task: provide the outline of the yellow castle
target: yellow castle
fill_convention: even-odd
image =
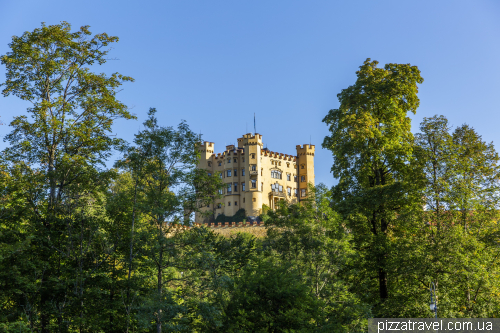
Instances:
[[[308,197],[308,183],[314,184],[315,179],[314,172],[314,161],[315,145],[296,145],[296,156],[271,151],[267,148],[263,148],[262,135],[257,133],[253,135],[249,133],[237,139],[238,146],[228,145],[223,153],[215,153],[215,146],[213,142],[205,142],[198,147],[199,152],[201,156],[198,167],[207,170],[209,174],[214,175],[218,174],[224,181],[226,185],[222,191],[223,197],[207,207],[203,207],[202,211],[211,211],[210,217],[204,217],[197,212],[195,219],[196,223],[206,223],[220,215],[232,216],[240,209],[245,209],[246,216],[257,216],[261,214],[263,203],[272,209],[274,209],[278,200],[285,200],[291,203],[296,203]]]

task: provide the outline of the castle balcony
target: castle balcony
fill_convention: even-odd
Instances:
[[[269,192],[269,197],[279,197],[286,198],[286,194],[284,192],[280,192],[273,191]]]
[[[259,172],[260,171],[254,170],[256,171],[249,171],[250,176],[257,176]]]

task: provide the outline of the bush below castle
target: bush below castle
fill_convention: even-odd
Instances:
[[[243,222],[246,220],[246,216],[244,208],[240,209],[232,216],[226,216],[223,214],[219,215],[215,220],[214,222],[218,222],[216,223],[223,222]]]

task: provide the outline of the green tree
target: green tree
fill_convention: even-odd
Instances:
[[[417,161],[421,163],[423,173],[425,180],[424,194],[426,207],[426,212],[432,212],[434,216],[434,221],[437,225],[438,230],[441,228],[443,213],[450,208],[449,204],[450,198],[450,179],[453,172],[452,168],[453,160],[456,158],[449,126],[448,121],[445,116],[436,116],[429,118],[425,118],[420,125],[420,133],[416,133],[415,142],[416,146],[415,153]]]
[[[171,233],[177,234],[176,224],[185,224],[189,227],[189,218],[192,212],[214,200],[214,194],[224,185],[219,177],[212,177],[204,170],[196,168],[199,157],[196,148],[201,138],[191,131],[183,121],[176,130],[170,127],[160,127],[155,116],[156,109],[149,109],[148,118],[144,123],[144,130],[137,134],[134,140],[136,146],[122,148],[125,154],[124,160],[118,162],[116,166],[126,166],[133,172],[136,184],[134,191],[139,191],[143,199],[137,202],[137,209],[151,227],[150,242],[143,251],[147,251],[147,259],[154,268],[156,279],[156,292],[154,296],[156,304],[160,305],[164,299],[165,286],[178,279],[177,272],[172,268],[176,266],[176,257],[180,256],[183,245],[178,242],[179,237],[168,237]],[[156,316],[156,331],[160,333],[165,320],[160,307],[155,310]],[[131,268],[133,247],[131,242],[129,264]],[[133,200],[136,202],[136,193]]]
[[[480,136],[469,125],[463,125],[455,129],[452,134],[444,116],[425,118],[421,126],[422,133],[417,134],[418,156],[424,167],[427,185],[425,194],[428,199],[428,209],[424,214],[424,221],[428,224],[416,247],[425,258],[418,269],[420,276],[425,276],[436,283],[441,297],[441,315],[456,317],[472,317],[491,316],[498,307],[497,295],[499,287],[494,277],[499,268],[496,259],[499,255],[496,240],[500,231],[497,224],[498,214],[499,168],[497,164],[499,159],[492,143],[488,144],[482,141]]]
[[[377,68],[378,62],[367,59],[357,72],[357,79],[355,84],[345,89],[337,95],[340,103],[339,108],[331,110],[323,120],[329,127],[331,135],[326,137],[323,143],[323,147],[332,151],[334,157],[333,174],[340,181],[332,190],[335,209],[347,219],[352,230],[357,249],[362,252],[363,262],[359,264],[367,268],[367,281],[375,277],[378,281],[379,300],[383,301],[389,297],[388,276],[388,260],[391,255],[390,232],[397,227],[398,215],[410,206],[420,204],[414,181],[417,174],[412,165],[413,149],[413,136],[410,130],[411,121],[407,112],[415,113],[419,104],[417,84],[424,82],[417,67],[409,64],[388,64],[381,68]]]
[[[275,211],[269,211],[265,222],[268,232],[268,237],[263,245],[273,249],[282,262],[290,263],[297,271],[308,288],[309,292],[322,304],[322,319],[315,323],[319,329],[326,331],[347,331],[360,330],[367,325],[367,319],[370,315],[370,306],[362,301],[353,293],[349,275],[353,273],[350,269],[354,261],[356,254],[351,244],[352,237],[344,221],[338,213],[334,212],[330,204],[331,194],[323,184],[309,188],[310,198],[298,204],[288,204],[283,201]]]
[[[499,200],[498,195],[500,188],[500,166],[498,166],[499,157],[492,143],[486,144],[473,128],[465,124],[456,128],[452,135],[453,147],[456,153],[453,165],[453,173],[450,178],[451,187],[449,205],[451,209],[459,210],[461,214],[462,225],[465,231],[469,227],[467,222],[471,217],[477,223],[483,217],[489,220],[497,218],[497,211],[499,207]]]
[[[246,266],[241,277],[235,279],[235,287],[227,307],[223,330],[227,332],[302,332],[312,331],[321,317],[320,303],[308,289],[307,285],[303,282],[300,274],[291,264],[279,263],[271,257],[262,259],[253,266]]]
[[[110,137],[112,122],[118,118],[133,119],[126,106],[116,98],[117,89],[132,78],[115,73],[111,75],[93,73],[90,67],[105,64],[109,45],[119,39],[105,33],[92,36],[86,25],[76,32],[71,32],[69,23],[63,23],[42,27],[12,38],[11,51],[0,57],[2,64],[6,66],[6,81],[2,84],[4,96],[13,95],[32,104],[26,111],[31,119],[23,115],[15,117],[10,124],[14,130],[4,139],[11,144],[3,153],[9,166],[7,173],[16,179],[16,184],[3,189],[10,195],[17,195],[17,200],[9,205],[6,218],[2,222],[3,228],[17,235],[5,241],[24,244],[29,240],[29,246],[11,260],[32,262],[22,273],[29,281],[18,294],[24,296],[12,300],[17,308],[32,309],[28,318],[33,329],[43,332],[58,330],[64,331],[70,326],[91,329],[92,325],[86,321],[86,291],[96,292],[101,289],[88,285],[97,282],[92,278],[103,266],[108,250],[99,228],[106,219],[104,211],[100,208],[105,199],[102,195],[113,173],[100,168],[120,140]],[[9,263],[4,261],[1,265],[5,268]],[[18,318],[11,314],[10,318]]]
[[[393,234],[395,240],[393,250],[399,256],[391,261],[392,273],[397,282],[393,284],[393,296],[390,302],[386,302],[383,313],[390,317],[428,317],[433,316],[428,307],[429,285],[432,281],[436,285],[439,306],[438,315],[442,317],[492,317],[498,310],[498,283],[495,277],[498,272],[498,246],[496,242],[499,232],[495,216],[494,200],[485,200],[489,205],[482,206],[477,198],[483,193],[491,195],[497,191],[495,183],[492,179],[476,189],[478,196],[467,196],[467,188],[464,188],[464,179],[487,179],[496,173],[495,153],[492,146],[482,145],[477,141],[480,136],[468,134],[475,140],[460,142],[454,139],[446,118],[442,115],[423,119],[420,127],[421,133],[416,134],[415,163],[419,164],[423,173],[425,185],[422,189],[422,196],[425,197],[426,209],[421,212],[415,211],[400,218],[401,228]],[[463,152],[469,152],[468,156],[473,160],[461,163]],[[467,214],[463,212],[458,203],[465,203]],[[466,192],[459,195],[460,200],[456,203],[456,192]],[[473,164],[477,167],[472,169],[466,164]]]

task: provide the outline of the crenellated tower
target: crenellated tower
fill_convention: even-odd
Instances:
[[[261,214],[262,204],[263,204],[262,197],[262,175],[260,171],[262,167],[261,149],[263,148],[262,135],[256,133],[255,135],[247,134],[243,135],[243,137],[238,139],[238,146],[243,148],[247,159],[245,165],[248,170],[245,175],[245,183],[249,185],[244,196],[245,200],[245,209],[248,216],[257,216]]]
[[[299,189],[299,195],[300,199],[305,199],[308,195],[308,185],[310,182],[313,186],[315,184],[314,167],[314,161],[315,145],[304,144],[303,146],[299,145],[296,146],[297,154],[298,179]]]
[[[213,142],[204,141],[204,142],[199,144],[197,148],[200,155],[200,159],[198,164],[198,168],[200,168],[208,170],[213,170],[213,166],[211,160],[212,160],[212,156],[214,153],[215,146]]]

